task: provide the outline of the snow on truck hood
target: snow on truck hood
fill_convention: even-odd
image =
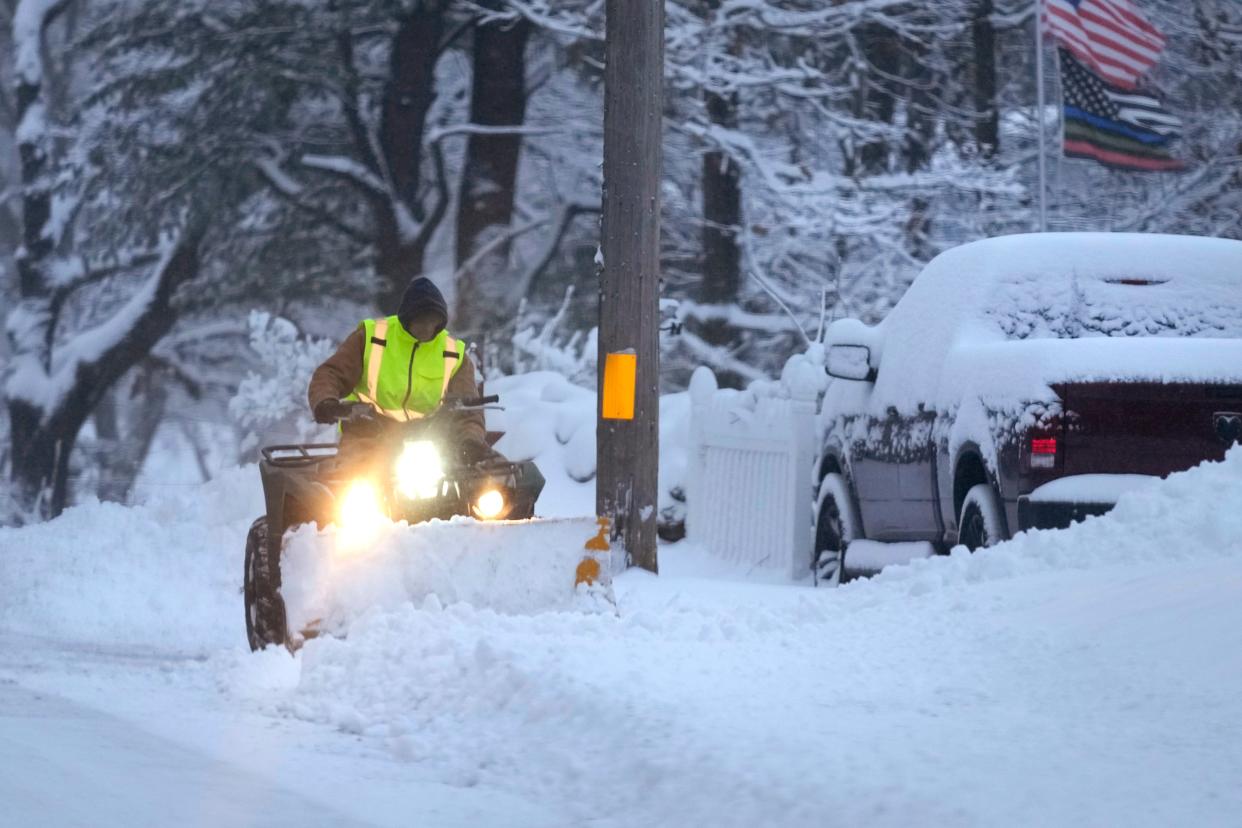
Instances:
[[[1000,237],[964,245],[941,254],[928,264],[886,319],[874,331],[879,371],[869,405],[878,410],[891,406],[909,414],[922,402],[951,407],[969,395],[984,394],[992,404],[1053,399],[1050,384],[1090,380],[1236,383],[1242,381],[1242,241],[1149,234],[1053,233]]]

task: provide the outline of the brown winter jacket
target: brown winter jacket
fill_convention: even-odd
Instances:
[[[364,330],[360,325],[344,341],[332,355],[313,372],[308,389],[308,401],[312,412],[319,403],[326,399],[340,399],[352,393],[362,375],[365,338]],[[463,354],[459,367],[448,386],[445,397],[475,398],[479,392],[473,363],[468,355]],[[484,416],[482,411],[458,412],[454,436],[459,443],[467,439],[485,440]]]

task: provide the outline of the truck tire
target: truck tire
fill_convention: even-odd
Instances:
[[[829,473],[821,483],[817,501],[815,544],[812,560],[812,573],[816,585],[837,586],[842,580],[848,543],[860,535],[860,522],[846,480],[841,473]]]
[[[280,579],[278,554],[274,559],[269,541],[268,519],[264,516],[256,520],[251,526],[246,539],[243,588],[247,637],[251,651],[257,651],[271,644],[285,645],[287,638],[286,613],[284,603],[279,591]]]
[[[1007,534],[1004,515],[999,497],[991,485],[984,483],[973,486],[968,492],[963,502],[958,525],[958,543],[965,546],[972,552],[980,548],[988,547],[1007,539]]]

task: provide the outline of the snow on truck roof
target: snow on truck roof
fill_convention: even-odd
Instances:
[[[1119,233],[1050,233],[999,237],[967,244],[944,252],[927,265],[875,332],[879,371],[871,404],[911,410],[920,402],[952,404],[968,391],[984,398],[1047,399],[1052,382],[1097,379],[1151,379],[1163,381],[1242,381],[1242,242],[1215,238]]]

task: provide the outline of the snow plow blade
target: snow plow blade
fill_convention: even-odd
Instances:
[[[624,555],[607,547],[607,523],[593,518],[543,519],[486,522],[465,518],[415,524],[384,524],[363,546],[348,542],[333,528],[321,531],[303,525],[286,536],[281,559],[282,585],[291,648],[316,635],[346,636],[351,623],[365,614],[411,604],[416,608],[438,608],[460,602],[514,616],[560,611],[615,612],[611,583],[613,575],[624,566]]]

